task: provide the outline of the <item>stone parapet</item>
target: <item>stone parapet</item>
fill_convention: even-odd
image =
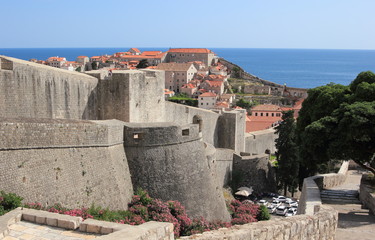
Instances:
[[[111,146],[123,143],[123,122],[115,120],[99,121],[76,120],[62,119],[0,119],[0,150],[30,149],[51,148],[86,147],[90,147]]]
[[[361,180],[360,189],[359,198],[362,203],[365,207],[369,209],[370,212],[374,215],[375,215],[375,186],[371,186],[369,182],[368,181],[369,175],[365,174],[363,174]]]
[[[173,224],[164,222],[148,222],[141,225],[135,226],[110,222],[100,221],[92,219],[87,219],[83,222],[81,217],[77,217],[32,209],[18,208],[0,217],[0,239],[8,235],[10,231],[9,227],[14,224],[22,220],[42,225],[46,225],[73,230],[79,228],[79,231],[104,235],[95,238],[99,240],[120,240],[124,239],[131,240],[144,240],[148,239],[163,240],[174,240],[173,228]]]
[[[213,239],[217,240],[221,239],[230,240],[266,240],[289,239],[293,240],[302,239],[329,240],[335,239],[335,233],[337,226],[338,216],[336,211],[332,208],[328,207],[324,207],[316,214],[312,216],[306,215],[300,215],[286,218],[267,221],[264,221],[242,225],[236,225],[230,228],[226,228],[185,237],[181,237],[181,239],[187,239],[202,240]]]
[[[327,188],[331,188],[343,184],[346,178],[349,165],[349,161],[344,161],[341,166],[339,171],[336,173],[323,174],[310,177],[304,179],[300,200],[298,209],[297,214],[303,214],[312,215],[318,212],[322,204],[320,194],[320,190]]]

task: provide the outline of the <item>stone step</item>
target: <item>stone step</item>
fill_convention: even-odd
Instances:
[[[349,198],[358,198],[358,194],[356,195],[351,195],[345,194],[347,195],[337,194],[321,194],[321,196],[330,197],[342,197],[346,198],[344,197]]]
[[[329,204],[361,204],[361,202],[357,199],[350,200],[336,199],[322,199],[322,203]]]

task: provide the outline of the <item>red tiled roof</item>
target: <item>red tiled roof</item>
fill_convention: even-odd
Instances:
[[[67,60],[63,57],[51,57],[46,60],[48,61],[65,61]]]
[[[133,48],[129,49],[132,50],[138,53],[140,53],[140,50],[137,48]]]
[[[282,111],[280,107],[280,106],[269,104],[261,104],[263,105],[258,105],[252,108],[251,110],[254,111]]]
[[[86,56],[79,56],[76,58],[89,58]]]
[[[184,88],[195,88],[195,86],[193,84],[189,83],[182,86]]]
[[[217,95],[215,93],[211,92],[207,92],[202,94],[198,97],[216,97]]]
[[[204,48],[176,48],[172,49],[169,49],[168,52],[179,53],[212,53],[212,51],[208,49]]]
[[[218,107],[222,107],[229,108],[229,104],[225,101],[220,102],[216,103],[217,108]]]
[[[208,83],[210,87],[221,87],[223,85],[223,81],[215,81],[205,80],[207,81],[204,81]]]
[[[155,56],[163,52],[159,51],[145,51],[140,54],[143,56]]]

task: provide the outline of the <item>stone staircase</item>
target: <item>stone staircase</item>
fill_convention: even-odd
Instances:
[[[322,203],[331,204],[361,204],[358,198],[359,194],[357,190],[335,190],[325,189],[321,191],[321,197]]]

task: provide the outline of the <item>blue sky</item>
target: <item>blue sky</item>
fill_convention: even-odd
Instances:
[[[375,49],[375,0],[234,0],[230,1],[214,0],[103,0],[10,0],[0,0],[1,31],[0,48],[37,47],[198,47],[257,48],[295,48],[340,49]]]

